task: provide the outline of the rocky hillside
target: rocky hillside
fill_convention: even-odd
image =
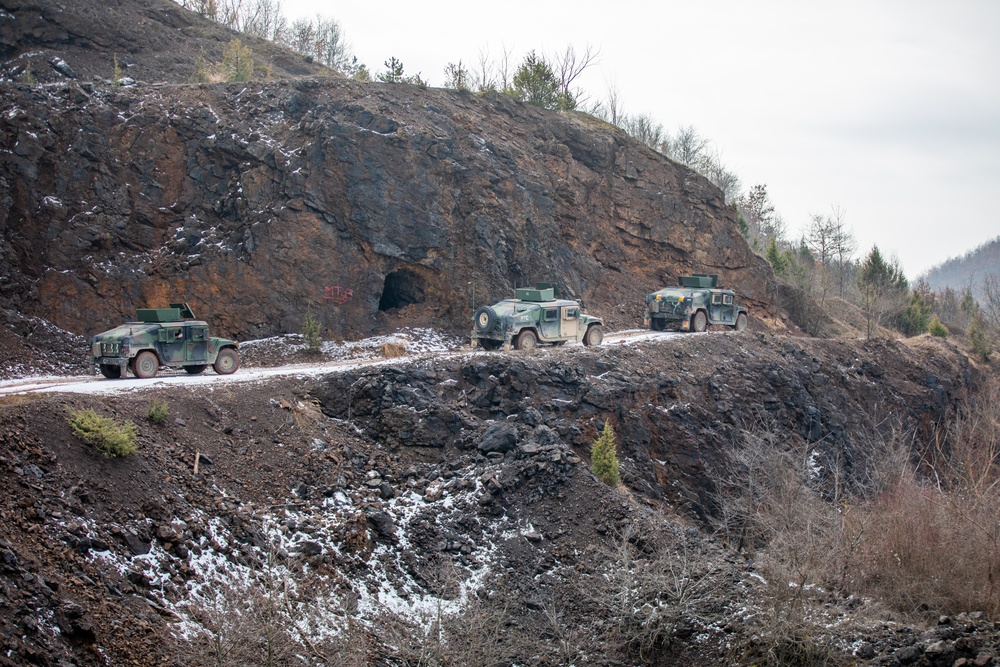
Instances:
[[[256,67],[260,75],[277,80],[305,76],[337,76],[329,69],[306,61],[303,57],[264,40],[236,34],[216,23],[184,9],[171,0],[73,0],[69,2],[55,2],[48,0],[5,0],[0,11],[0,81],[21,81],[28,70],[37,83],[93,82],[112,81],[117,61],[121,77],[132,82],[157,82],[184,83],[192,80],[201,59],[208,63],[220,62],[231,40],[238,38],[253,50]]]
[[[968,392],[972,375],[963,357],[939,341],[871,344],[710,333],[599,349],[572,347],[534,355],[485,353],[398,362],[315,378],[229,385],[215,391],[156,389],[123,394],[8,398],[0,408],[0,483],[12,491],[0,499],[0,664],[241,664],[239,655],[312,656],[308,665],[425,665],[435,655],[459,664],[607,665],[752,663],[776,639],[756,562],[712,537],[718,516],[717,484],[746,433],[767,428],[808,459],[817,491],[866,474],[877,436],[937,421]],[[937,665],[978,658],[996,639],[979,615],[927,629],[887,620],[874,601],[838,596],[815,587],[799,609],[831,664],[898,664]],[[139,454],[109,460],[71,435],[66,415],[84,407],[138,425]],[[606,421],[618,432],[624,486],[614,490],[600,483],[588,469],[589,446]],[[638,595],[647,602],[623,614],[621,595]],[[158,401],[170,412],[158,425],[147,416]]]
[[[508,296],[512,287],[547,279],[619,328],[641,322],[642,296],[687,271],[713,272],[740,290],[758,322],[773,319],[771,273],[735,230],[734,211],[710,183],[585,114],[546,112],[499,95],[482,96],[408,86],[304,79],[293,83],[141,87],[129,90],[74,85],[36,88],[7,86],[0,111],[0,147],[9,157],[0,165],[2,256],[8,269],[0,286],[4,306],[45,318],[75,333],[93,333],[129,315],[138,306],[186,300],[230,335],[247,338],[299,330],[306,309],[312,307],[322,319],[327,337],[351,339],[402,323],[466,328],[474,305]]]
[[[735,214],[712,184],[588,115],[542,111],[505,97],[325,78],[243,84],[175,85],[188,63],[159,64],[198,50],[178,36],[218,29],[168,3],[114,4],[105,11],[174,38],[168,45],[130,31],[124,19],[94,28],[98,7],[15,3],[4,15],[6,69],[40,48],[74,67],[75,77],[32,87],[5,82],[0,112],[0,256],[6,268],[0,279],[0,306],[44,318],[73,333],[91,334],[132,315],[135,307],[185,300],[229,336],[250,338],[299,330],[307,308],[318,313],[328,337],[352,339],[405,324],[442,326],[464,332],[475,305],[509,296],[511,288],[541,281],[557,283],[565,296],[580,298],[613,327],[635,326],[641,319],[642,297],[688,271],[716,273],[745,296],[757,327],[780,326],[773,306],[773,278],[765,262],[754,256],[734,226]],[[118,88],[99,76],[95,53],[108,54],[124,44],[143,84]]]

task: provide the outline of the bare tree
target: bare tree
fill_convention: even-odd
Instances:
[[[316,50],[319,61],[335,70],[342,71],[351,61],[349,45],[345,37],[340,23],[334,19],[317,16],[316,25]]]
[[[626,115],[621,117],[619,126],[633,138],[643,143],[654,150],[661,151],[664,139],[664,134],[662,125],[650,116],[646,114],[634,115],[636,116]]]
[[[832,215],[827,219],[831,221],[832,239],[832,250],[837,259],[837,265],[840,297],[843,298],[847,281],[848,266],[857,248],[856,238],[851,230],[845,224],[845,212],[838,206],[833,206]]]
[[[993,336],[1000,336],[1000,274],[994,273],[990,273],[985,276],[980,291],[980,299],[979,301],[981,312],[985,321],[991,330]]]
[[[615,82],[611,82],[607,87],[606,97],[607,101],[606,105],[607,113],[604,119],[614,125],[618,125],[620,119],[624,117],[619,89]]]
[[[706,156],[703,162],[703,166],[700,172],[714,184],[722,190],[726,203],[733,203],[739,198],[741,189],[740,179],[735,173],[728,170],[723,164],[720,154],[716,152]]]
[[[305,55],[315,57],[315,45],[317,40],[315,24],[310,20],[302,18],[298,18],[292,23],[286,34],[285,43],[288,47],[296,51]]]
[[[664,146],[664,153],[672,159],[697,171],[704,160],[705,154],[710,145],[710,141],[706,138],[702,137],[693,126],[679,127],[675,135],[667,137]]]
[[[573,106],[581,104],[585,101],[583,93],[578,88],[574,88],[574,84],[582,73],[591,66],[597,64],[600,53],[598,49],[594,49],[591,45],[587,45],[582,54],[577,54],[573,46],[569,44],[563,52],[558,52],[551,58],[550,66],[558,81],[561,98],[565,101],[573,101]]]
[[[476,70],[473,74],[474,78],[473,85],[478,92],[484,92],[496,90],[497,86],[494,70],[494,66],[490,59],[488,48],[480,51]]]

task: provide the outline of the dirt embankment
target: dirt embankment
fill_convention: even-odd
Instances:
[[[891,425],[911,429],[942,419],[969,389],[973,377],[962,356],[937,341],[897,342],[825,341],[711,333],[597,349],[571,348],[534,354],[474,354],[447,360],[402,361],[313,379],[292,379],[198,390],[160,389],[110,397],[77,396],[7,399],[0,410],[0,482],[8,489],[0,505],[0,664],[129,664],[193,664],[208,657],[207,630],[219,637],[241,636],[224,618],[261,618],[260,600],[272,600],[281,583],[284,622],[297,649],[349,664],[406,664],[406,646],[427,645],[426,624],[437,618],[483,619],[494,591],[504,592],[502,633],[491,646],[509,659],[537,664],[608,664],[627,655],[609,608],[580,593],[579,583],[609,582],[609,550],[667,544],[671,553],[697,565],[687,573],[713,590],[669,625],[670,664],[711,664],[756,633],[755,586],[747,561],[712,538],[713,482],[747,429],[771,429],[795,447],[811,448],[820,476],[849,474],[869,452],[858,444]],[[85,407],[139,425],[139,454],[125,459],[106,459],[71,436],[67,411]],[[900,648],[893,634],[860,621],[839,626],[822,640],[844,657],[863,642],[868,665]],[[618,432],[624,486],[613,491],[588,472],[589,445],[606,421]],[[843,614],[857,602],[822,596],[816,613]],[[161,425],[147,420],[152,402],[165,401],[170,414]],[[620,539],[636,526],[656,524],[644,541]]]

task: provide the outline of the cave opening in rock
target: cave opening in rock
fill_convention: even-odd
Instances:
[[[408,305],[422,303],[425,299],[425,286],[424,279],[411,271],[401,269],[389,273],[385,278],[383,290],[378,307],[379,311],[385,311],[402,308]]]

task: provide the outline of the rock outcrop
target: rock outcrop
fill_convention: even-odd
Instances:
[[[744,296],[756,318],[774,316],[772,274],[736,231],[735,211],[706,179],[631,140],[622,132],[585,114],[546,112],[502,96],[335,80],[300,80],[293,83],[156,86],[128,89],[73,84],[55,87],[5,86],[0,114],[1,257],[8,269],[0,279],[0,304],[45,318],[76,333],[92,333],[131,315],[134,308],[186,299],[224,334],[246,338],[298,330],[310,306],[321,319],[326,337],[351,339],[401,325],[434,325],[463,331],[475,305],[509,296],[511,288],[542,280],[557,283],[565,296],[582,299],[613,328],[639,325],[644,295],[688,271],[717,273]]]

